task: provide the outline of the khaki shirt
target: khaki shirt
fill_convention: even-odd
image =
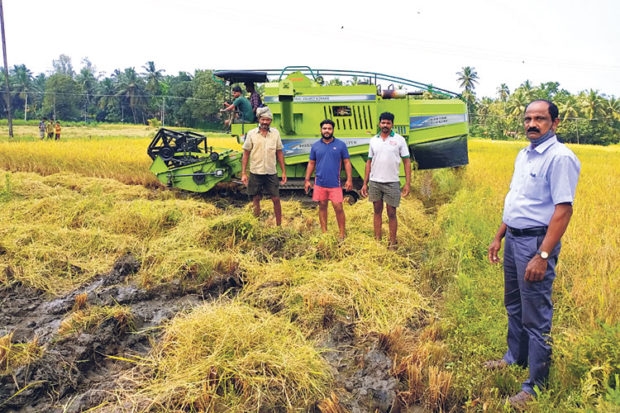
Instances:
[[[260,134],[259,127],[251,130],[247,133],[245,141],[242,149],[250,151],[249,161],[250,165],[250,172],[254,174],[264,175],[269,174],[273,175],[277,173],[276,166],[276,151],[284,149],[282,143],[278,130],[274,128],[270,128],[266,136]]]

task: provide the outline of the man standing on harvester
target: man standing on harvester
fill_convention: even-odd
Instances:
[[[405,197],[409,194],[411,179],[411,166],[410,155],[406,140],[400,135],[395,133],[392,129],[394,122],[394,115],[389,112],[385,112],[380,115],[379,120],[380,133],[370,139],[368,159],[366,165],[364,182],[360,192],[363,197],[368,196],[373,205],[374,211],[373,221],[375,238],[381,241],[382,233],[382,215],[384,201],[386,205],[389,225],[389,247],[395,248],[397,243],[397,221],[396,210],[399,205],[401,196]],[[399,171],[401,159],[404,167],[406,183],[401,193]]]
[[[333,137],[334,124],[332,120],[326,119],[320,123],[322,139],[312,145],[305,177],[305,189],[307,193],[312,186],[310,180],[312,173],[316,168],[313,200],[319,202],[319,221],[323,233],[327,232],[327,219],[328,203],[331,199],[339,229],[339,240],[345,240],[345,216],[343,206],[343,194],[340,177],[343,163],[347,178],[344,188],[349,192],[352,188],[352,169],[348,150],[345,143]]]
[[[260,201],[263,194],[271,197],[274,207],[274,212],[277,226],[281,226],[281,204],[279,196],[279,185],[276,166],[276,158],[280,165],[282,172],[281,186],[287,182],[283,151],[283,146],[278,130],[270,127],[272,120],[272,113],[267,106],[257,109],[259,127],[251,130],[247,133],[243,148],[241,179],[242,183],[247,186],[247,193],[253,199],[254,216],[260,216]],[[249,159],[250,165],[250,175],[245,174]]]

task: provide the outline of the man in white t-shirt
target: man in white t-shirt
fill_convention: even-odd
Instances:
[[[364,181],[361,191],[363,197],[369,196],[369,200],[373,202],[374,214],[373,218],[375,238],[381,241],[382,233],[382,220],[383,204],[385,201],[389,225],[389,246],[393,248],[396,246],[397,222],[396,209],[399,205],[401,196],[407,196],[410,190],[411,176],[411,166],[410,155],[407,143],[403,137],[392,130],[394,122],[394,114],[385,111],[379,118],[380,133],[370,139],[368,159],[366,164]],[[401,192],[400,185],[399,171],[401,159],[404,167],[406,183]]]

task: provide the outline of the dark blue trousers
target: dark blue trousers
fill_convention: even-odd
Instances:
[[[550,334],[553,312],[551,297],[556,265],[561,247],[559,243],[550,254],[546,273],[543,280],[539,282],[528,282],[523,279],[528,262],[534,257],[545,235],[516,237],[507,232],[504,247],[505,305],[508,317],[507,351],[503,358],[509,364],[515,363],[524,367],[529,366],[529,378],[522,384],[522,389],[531,394],[535,395],[534,386],[541,388],[545,385],[548,377],[551,358],[551,343]]]

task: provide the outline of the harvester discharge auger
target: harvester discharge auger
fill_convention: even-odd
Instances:
[[[458,94],[433,86],[402,78],[377,73],[323,69],[296,66],[277,70],[221,71],[214,72],[214,77],[229,84],[247,82],[264,83],[263,101],[273,112],[272,126],[280,130],[288,180],[286,188],[302,190],[311,144],[320,138],[319,122],[327,118],[335,122],[334,135],[347,144],[353,169],[354,188],[359,190],[363,179],[369,139],[376,134],[379,115],[384,111],[395,114],[394,131],[404,136],[408,143],[416,169],[429,169],[462,166],[468,163],[467,143],[468,125],[467,107]],[[150,170],[166,185],[196,192],[207,192],[220,182],[237,181],[241,171],[242,153],[231,149],[216,149],[208,146],[206,137],[195,133],[160,129],[148,148],[148,154],[153,160]],[[232,123],[230,133],[239,141],[258,124]],[[327,78],[341,79],[347,77],[353,79],[347,84],[337,81],[325,83]],[[401,164],[401,183],[404,184],[404,171]],[[409,91],[410,86],[417,90]]]

